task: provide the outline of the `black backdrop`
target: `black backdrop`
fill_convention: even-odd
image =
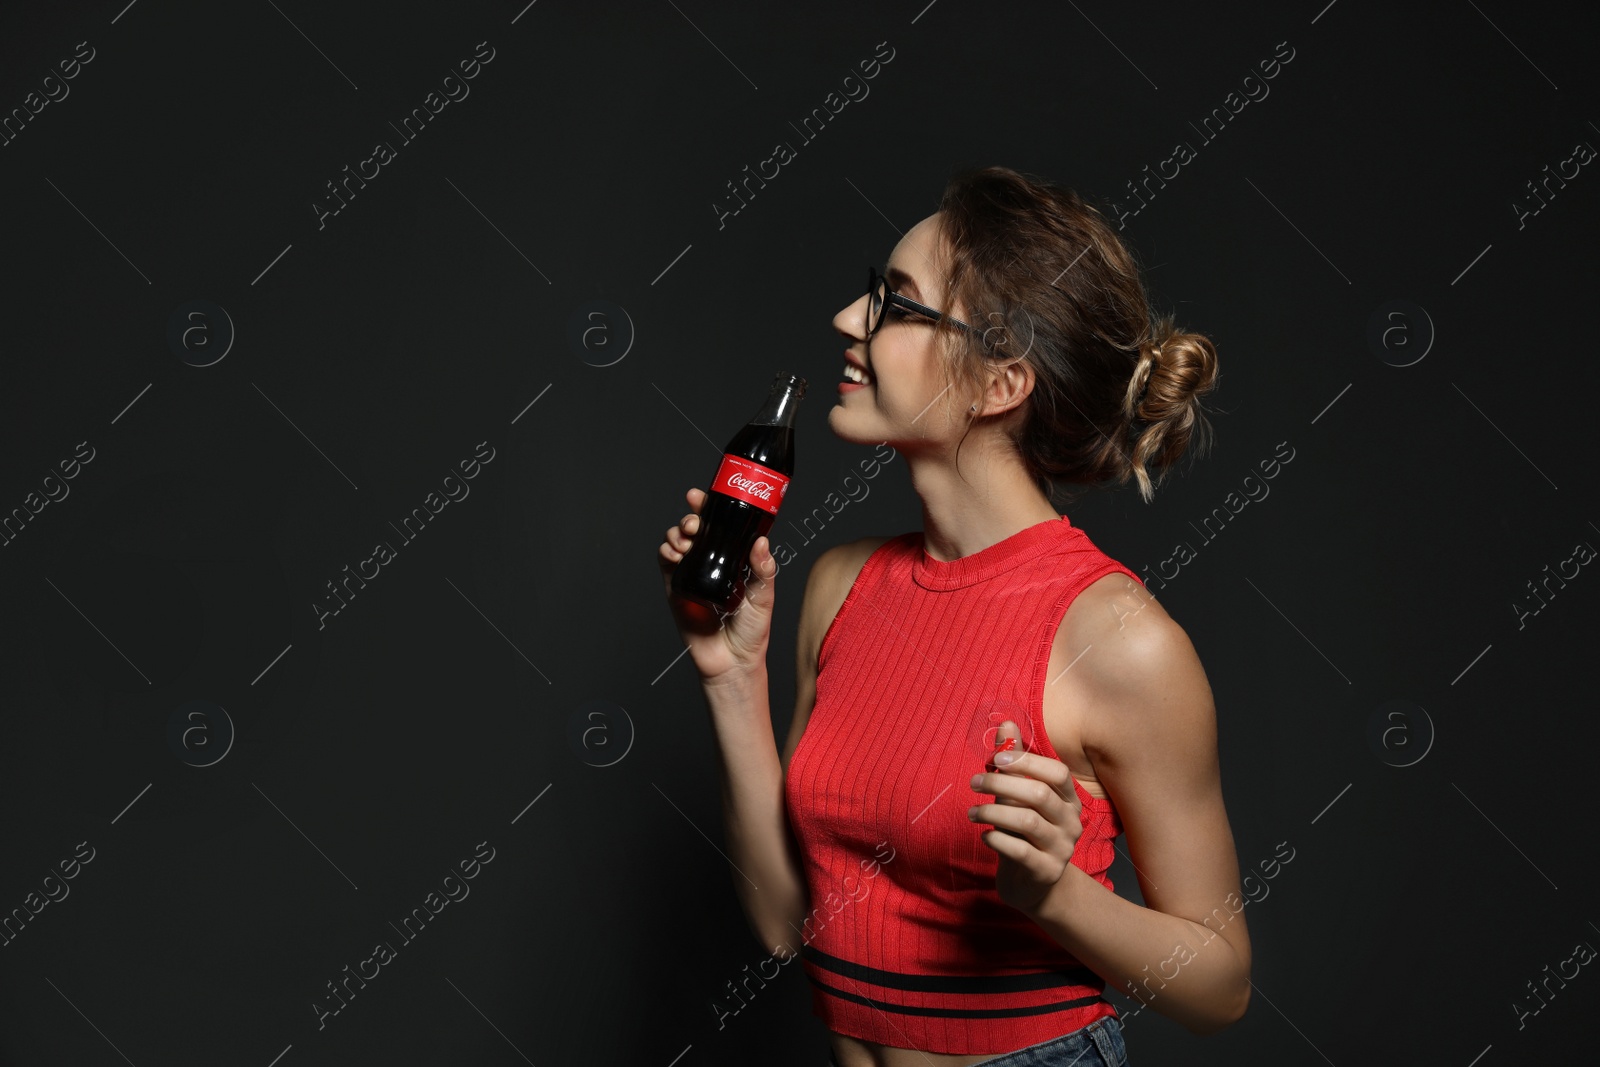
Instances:
[[[1142,573],[1197,646],[1217,698],[1227,801],[1244,870],[1292,849],[1248,904],[1257,994],[1241,1024],[1203,1040],[1148,1010],[1126,1028],[1132,1063],[1523,1063],[1577,1050],[1600,994],[1584,958],[1600,941],[1592,868],[1595,545],[1592,323],[1600,108],[1585,89],[1597,20],[1567,4],[1006,4],[745,5],[732,3],[341,5],[116,1],[1,13],[5,299],[0,574],[6,629],[0,1046],[5,1064],[414,1063],[821,1064],[827,1043],[798,967],[731,994],[764,960],[733,895],[707,711],[662,598],[655,548],[778,371],[805,374],[796,477],[774,536],[796,552],[779,577],[771,670],[778,737],[792,712],[794,628],[806,571],[825,546],[918,525],[903,460],[891,459],[809,542],[792,530],[872,454],[827,432],[841,345],[829,323],[960,166],[1002,162],[1116,203],[1160,307],[1217,341],[1216,449],[1144,506],[1131,488],[1088,494],[1068,512],[1107,551]],[[341,1011],[329,990],[385,941],[396,951]],[[432,893],[452,898],[412,940],[396,925]],[[1124,858],[1117,890],[1138,893]]]

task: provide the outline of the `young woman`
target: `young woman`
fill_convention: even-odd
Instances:
[[[766,662],[777,565],[766,537],[754,543],[747,598],[720,624],[670,594],[671,571],[692,543],[705,493],[688,490],[689,512],[658,550],[671,607],[702,680],[714,727],[734,882],[751,928],[781,965],[800,958],[818,1015],[829,1028],[835,1067],[1112,1066],[1126,1062],[1119,1015],[1102,993],[1108,985],[1203,1035],[1236,1022],[1249,1002],[1250,947],[1242,912],[1236,851],[1221,795],[1214,702],[1191,642],[1129,568],[1105,555],[1051,503],[1053,486],[1136,481],[1146,502],[1158,476],[1209,430],[1199,401],[1219,374],[1213,344],[1151,315],[1137,266],[1104,217],[1071,190],[993,166],[952,178],[936,212],[904,236],[868,292],[834,316],[848,366],[828,422],[837,436],[859,444],[889,443],[903,455],[923,511],[922,531],[838,545],[817,557],[805,589],[798,630],[796,712],[780,759],[769,712]],[[1123,832],[1145,905],[1115,895],[1106,873]]]

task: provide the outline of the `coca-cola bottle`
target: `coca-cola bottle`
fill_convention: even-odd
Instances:
[[[671,581],[674,594],[707,606],[723,616],[732,612],[742,600],[750,573],[748,558],[755,541],[769,533],[794,470],[794,415],[808,383],[798,375],[778,374],[760,410],[730,441],[699,513],[699,525],[690,548],[677,565]]]

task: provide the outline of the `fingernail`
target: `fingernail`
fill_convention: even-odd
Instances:
[[[1014,762],[1019,756],[1019,754],[1011,751],[1000,751],[995,755],[994,760],[995,764],[1002,766],[1008,765]]]

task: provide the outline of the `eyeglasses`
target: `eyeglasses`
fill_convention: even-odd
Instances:
[[[977,332],[970,325],[897,293],[890,289],[886,277],[880,276],[875,267],[869,266],[867,331],[869,341],[882,325],[886,317],[885,312],[892,306],[898,306],[935,321],[947,318],[954,325],[968,332]]]

